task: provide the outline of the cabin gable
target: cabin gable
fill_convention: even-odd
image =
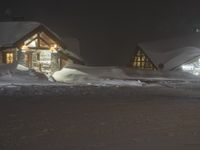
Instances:
[[[145,70],[157,70],[157,68],[151,60],[145,53],[141,48],[137,48],[136,52],[133,57],[131,62],[131,66],[136,69]]]

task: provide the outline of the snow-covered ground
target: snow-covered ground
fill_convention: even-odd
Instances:
[[[158,86],[167,86],[178,87],[188,85],[186,86],[191,86],[193,85],[198,86],[200,82],[200,78],[189,73],[184,72],[180,71],[169,72],[153,71],[144,71],[134,70],[130,68],[110,67],[92,67],[76,65],[69,64],[61,70],[56,72],[53,74],[53,78],[58,82],[66,83],[81,84],[87,85],[108,86],[132,86],[141,87]]]
[[[24,95],[40,95],[47,94],[45,95],[54,94],[63,95],[64,92],[70,88],[75,90],[76,88],[97,87],[108,87],[112,88],[125,87],[146,88],[154,86],[157,87],[162,87],[191,89],[195,88],[196,89],[200,89],[200,78],[192,75],[188,73],[180,72],[151,72],[133,71],[132,69],[115,67],[92,67],[76,65],[71,64],[65,67],[61,70],[54,73],[51,77],[46,77],[45,75],[36,72],[20,65],[19,64],[15,70],[15,66],[0,66],[0,95]]]
[[[33,70],[31,70],[21,65],[14,66],[16,65],[14,64],[10,64],[12,65],[0,65],[0,86],[1,84],[12,83],[22,83],[20,84],[32,83],[36,82],[41,83],[46,82],[48,79],[42,74],[38,73]]]
[[[45,85],[43,86],[50,85],[58,85],[56,86],[63,85],[84,85],[105,86],[141,86],[145,85],[141,81],[132,79],[124,73],[121,69],[114,67],[90,67],[74,65],[68,66],[64,68],[60,71],[54,73],[52,77],[47,77],[44,75],[36,72],[20,65],[18,65],[16,70],[11,66],[4,68],[0,68],[1,69],[0,80],[0,86],[11,85]]]

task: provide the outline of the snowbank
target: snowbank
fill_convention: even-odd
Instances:
[[[0,76],[12,73],[16,71],[16,69],[17,65],[15,64],[0,64]]]
[[[85,66],[74,64],[69,64],[64,67],[65,68],[75,69],[88,74],[91,75],[102,78],[112,78],[119,79],[128,78],[128,77],[121,68],[113,66],[105,67],[97,67]]]
[[[194,83],[195,82],[200,83],[200,78],[184,72],[166,72],[156,71],[158,72],[153,71],[151,72],[137,71],[130,68],[108,67],[94,67],[84,66],[72,64],[69,64],[59,71],[55,72],[52,77],[48,78],[43,74],[27,68],[21,65],[0,65],[0,85],[11,85],[15,84],[26,85],[52,85],[61,84],[65,83],[65,85],[80,85],[103,86],[116,86],[114,87],[123,86],[167,86],[174,87],[179,87],[190,82]],[[58,81],[52,84],[50,81]],[[177,86],[177,82],[179,85]]]
[[[94,85],[101,86],[141,86],[145,84],[141,82],[133,80],[128,80],[129,78],[120,68],[114,67],[94,67],[84,66],[71,64],[66,66],[61,70],[56,72],[52,75],[55,80],[59,82],[71,83],[80,84]]]
[[[134,70],[131,68],[108,67],[94,67],[84,66],[72,64],[67,64],[62,70],[55,72],[52,76],[56,81],[61,82],[79,84],[97,85],[100,86],[143,86],[148,84],[148,87],[151,83],[151,85],[155,85],[159,86],[163,81],[168,82],[170,82],[170,86],[173,80],[173,84],[179,82],[187,81],[190,82],[200,82],[200,78],[191,74],[181,71],[172,71],[168,72],[160,71],[148,71]]]
[[[18,64],[16,68],[17,70],[22,71],[29,71],[29,68],[26,67],[22,65]]]
[[[36,72],[33,70],[28,69],[28,68],[21,65],[12,64],[10,65],[0,65],[0,85],[11,84],[17,83],[24,84],[30,83],[28,84],[37,83],[42,83],[47,81],[48,80],[46,76],[40,73]]]
[[[61,82],[69,82],[71,81],[76,82],[74,81],[80,82],[84,80],[86,80],[86,78],[89,78],[89,75],[86,73],[80,71],[76,69],[68,68],[64,68],[61,70],[56,72],[52,75],[55,80]]]

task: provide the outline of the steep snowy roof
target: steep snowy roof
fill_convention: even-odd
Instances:
[[[4,47],[11,46],[17,42],[19,40],[32,31],[41,25],[41,23],[35,22],[0,22],[0,47]]]
[[[140,48],[144,49],[143,50],[152,61],[158,68],[159,64],[163,64],[164,66],[163,70],[172,70],[184,63],[193,59],[196,57],[200,56],[200,34],[196,33],[195,34],[182,37],[172,38],[173,39],[160,40],[152,42],[147,42],[138,44]]]

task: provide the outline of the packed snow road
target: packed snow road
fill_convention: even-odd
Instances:
[[[146,149],[169,149],[173,148],[180,149],[200,149],[200,95],[198,86],[193,89],[189,87],[185,88],[179,88],[160,86],[138,87],[126,87],[72,86],[66,86],[61,94],[51,94],[32,96],[24,94],[13,96],[6,94],[0,98],[0,114],[1,118],[0,129],[0,150],[11,150],[15,149],[26,150],[64,150],[68,149],[75,150],[99,150]]]

